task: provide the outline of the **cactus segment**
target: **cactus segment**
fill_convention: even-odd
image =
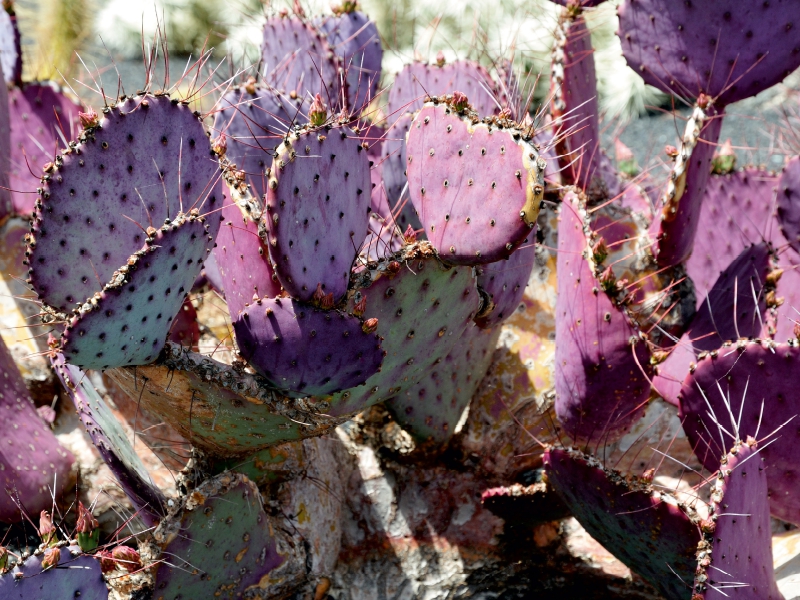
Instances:
[[[465,109],[459,113],[454,107],[456,101],[449,98],[426,104],[413,121],[407,144],[407,166],[410,196],[428,238],[447,263],[473,265],[495,262],[509,256],[535,226],[544,190],[543,177],[546,164],[523,131],[513,123],[503,120],[480,122],[474,113]]]
[[[354,10],[317,20],[317,26],[327,37],[328,43],[339,58],[346,72],[348,106],[351,112],[359,112],[369,104],[376,95],[381,76],[381,66],[383,54],[378,28],[375,22],[362,12]]]
[[[409,225],[416,230],[423,229],[413,203],[409,199],[408,191],[406,138],[414,117],[413,113],[406,113],[395,120],[387,132],[381,153],[380,171],[390,210],[396,215],[395,220],[403,232]],[[398,209],[401,204],[402,208]]]
[[[167,499],[152,481],[144,465],[117,420],[102,397],[94,387],[90,379],[82,370],[65,362],[63,355],[59,354],[51,360],[54,370],[70,396],[80,419],[104,461],[115,475],[123,490],[137,510],[137,516],[150,526],[155,525],[166,512]]]
[[[225,198],[221,216],[223,220],[212,254],[217,265],[226,302],[232,319],[236,319],[239,314],[254,298],[279,296],[281,289],[270,263],[268,249],[258,235],[258,220],[261,215],[260,200],[255,206],[260,207],[254,210],[252,202],[234,202],[238,197],[234,194],[230,194],[234,199]]]
[[[701,463],[709,470],[716,470],[718,458],[739,439],[753,436],[762,440],[760,455],[767,473],[771,515],[786,521],[800,524],[800,501],[796,493],[796,443],[786,428],[792,429],[797,411],[798,369],[800,349],[797,345],[779,344],[769,341],[752,341],[740,340],[699,357],[696,368],[686,376],[679,396],[680,414],[687,437]],[[763,440],[773,435],[776,441],[768,443]]]
[[[222,205],[214,180],[218,172],[216,163],[209,158],[210,146],[201,122],[188,107],[165,96],[142,95],[120,101],[100,118],[98,125],[84,130],[80,139],[58,158],[42,190],[41,206],[35,210],[33,231],[29,241],[32,286],[46,304],[60,311],[67,311],[99,291],[144,243],[148,226],[161,227],[167,218],[175,219],[181,211],[188,214],[192,208],[204,213]],[[210,234],[215,236],[220,222],[218,218],[210,220]]]
[[[148,237],[142,250],[131,257],[99,294],[88,300],[66,326],[60,344],[61,350],[69,363],[85,368],[98,369],[145,364],[153,361],[159,354],[168,334],[170,325],[178,313],[214,242],[204,218],[179,216]]]
[[[368,324],[353,316],[334,310],[324,310],[287,298],[256,300],[232,322],[242,357],[278,389],[305,395],[325,395],[362,385],[368,378],[380,370],[383,357],[380,339],[369,330]]]
[[[154,538],[162,546],[166,561],[160,564],[155,575],[156,598],[198,598],[217,597],[223,599],[250,597],[264,597],[266,590],[273,591],[280,581],[278,569],[287,558],[280,552],[276,539],[281,532],[274,530],[264,509],[259,489],[243,475],[226,472],[204,482],[187,495],[181,504],[154,531]]]
[[[308,102],[316,94],[320,94],[329,105],[337,102],[339,85],[339,61],[323,34],[297,17],[278,16],[268,19],[263,31],[261,53],[264,81],[282,94],[290,98]]]
[[[532,273],[536,260],[536,250],[534,241],[536,237],[536,229],[534,228],[527,239],[523,241],[523,245],[514,252],[508,259],[482,266],[478,278],[478,286],[488,298],[490,302],[490,306],[485,306],[476,319],[478,326],[482,328],[491,328],[500,326],[519,306]]]
[[[762,331],[767,314],[765,285],[772,266],[770,251],[767,243],[760,243],[745,249],[720,276],[698,310],[689,328],[666,360],[657,367],[658,374],[653,381],[653,386],[662,398],[673,405],[678,406],[678,394],[684,379],[699,352],[716,350],[725,342],[745,337],[758,337]]]
[[[777,215],[781,230],[795,251],[800,252],[800,157],[793,157],[786,164],[777,185],[778,189],[777,198]]]
[[[783,600],[783,596],[778,589],[773,568],[772,546],[767,475],[756,441],[750,437],[746,442],[738,442],[724,457],[712,487],[708,520],[703,522],[705,537],[698,546],[697,570],[695,574],[693,600],[721,600],[729,596],[726,590],[735,586],[736,596],[743,598]]]
[[[712,160],[722,125],[722,113],[715,115],[710,108],[702,108],[696,105],[690,118],[687,122],[681,146],[676,157],[662,202],[650,229],[652,237],[656,240],[654,251],[659,266],[671,266],[686,261],[692,253],[695,237],[698,227],[706,185],[710,177]]]
[[[427,95],[431,97],[450,94],[458,91],[466,95],[472,108],[481,118],[498,114],[508,101],[503,91],[484,67],[472,61],[460,60],[445,64],[442,59],[442,65],[416,61],[407,65],[397,74],[388,94],[387,114],[398,115],[408,112],[414,113],[423,107]]]
[[[365,318],[378,319],[377,332],[383,339],[382,347],[386,354],[380,371],[368,379],[363,386],[332,395],[327,415],[344,416],[359,412],[369,406],[396,396],[423,379],[437,363],[447,356],[477,313],[480,301],[472,269],[460,267],[446,268],[438,259],[429,242],[418,242],[385,259],[368,265],[353,276],[347,306],[348,312],[353,313],[363,301]]]
[[[30,83],[21,88],[12,88],[9,92],[9,107],[11,123],[11,145],[12,153],[10,177],[10,186],[15,213],[29,216],[34,210],[37,189],[41,186],[39,178],[44,170],[45,175],[50,171],[44,167],[54,160],[54,154],[78,133],[78,115],[81,107],[69,98],[53,83]]]
[[[792,0],[712,0],[704,2],[675,2],[671,0],[626,0],[618,10],[619,20],[618,34],[627,64],[644,78],[645,82],[667,93],[694,99],[702,93],[715,99],[718,106],[724,106],[736,101],[753,96],[779,82],[800,65],[800,52],[796,51],[799,42],[797,24],[800,20],[800,5]]]
[[[600,146],[598,101],[593,49],[591,43],[591,37],[584,18],[580,15],[572,15],[566,8],[559,19],[553,51],[551,81],[553,104],[553,128],[563,141],[559,143],[557,152],[562,170],[562,177],[565,183],[577,186],[584,190],[592,201],[610,198],[608,186],[603,177],[607,172],[599,167],[604,155]],[[611,178],[617,177],[611,168]]]
[[[593,254],[585,235],[582,201],[572,192],[568,192],[562,203],[558,234],[558,300],[555,333],[556,344],[555,369],[556,413],[566,432],[576,439],[613,441],[624,434],[643,412],[650,392],[649,380],[651,373],[649,349],[629,321],[623,309],[613,303],[603,288],[603,283],[594,277]]]
[[[783,247],[786,242],[775,221],[774,191],[778,178],[769,172],[752,167],[724,175],[711,175],[707,185],[698,224],[698,232],[714,232],[714,235],[700,235],[696,237],[694,251],[686,263],[687,271],[694,284],[698,304],[702,302],[723,271],[750,245],[762,241],[770,241],[776,249]]]
[[[109,593],[106,582],[103,577],[100,563],[96,558],[82,553],[78,546],[58,547],[58,566],[49,567],[45,572],[43,563],[46,552],[38,552],[30,556],[7,573],[0,575],[0,596],[5,600],[63,600],[70,598],[79,598],[83,600],[107,600]]]
[[[158,360],[152,364],[131,368],[112,369],[106,372],[130,398],[155,417],[161,418],[195,446],[217,458],[240,457],[280,443],[327,433],[344,419],[326,416],[329,404],[325,398],[290,399],[280,395],[263,377],[243,372],[243,362],[233,367],[168,342]]]
[[[13,211],[13,203],[10,182],[11,158],[11,127],[10,120],[8,91],[6,87],[2,85],[3,89],[0,92],[0,221],[4,221]]]
[[[647,481],[604,468],[597,459],[574,450],[551,448],[545,451],[544,459],[547,481],[562,498],[572,514],[590,535],[621,561],[649,582],[665,598],[682,598],[687,596],[687,585],[692,579],[695,569],[695,551],[701,536],[692,509],[680,504],[668,494],[655,491]]]
[[[2,436],[3,440],[0,450],[0,522],[15,522],[21,520],[22,516],[17,503],[29,514],[37,514],[42,510],[51,508],[53,500],[50,489],[57,498],[69,480],[69,475],[74,458],[70,452],[62,448],[46,423],[39,417],[23,380],[6,345],[0,339],[0,370],[3,375],[0,391],[0,410],[4,416]]]
[[[358,137],[344,125],[302,130],[291,135],[278,147],[271,170],[264,217],[270,255],[275,273],[282,286],[292,297],[305,302],[311,301],[319,284],[325,294],[333,294],[334,302],[338,302],[347,290],[349,274],[360,244],[367,232],[371,189],[369,159]]]
[[[13,17],[4,9],[0,15],[0,68],[2,71],[3,78],[7,84],[12,84],[20,81],[21,77],[22,63],[22,58],[20,48],[20,33],[16,21],[16,17]]]
[[[272,156],[276,148],[282,141],[290,127],[295,124],[306,124],[307,116],[286,97],[266,86],[249,83],[224,94],[219,102],[220,110],[216,113],[213,130],[216,136],[225,135],[226,144],[225,157],[228,163],[235,166],[235,170],[244,174],[244,182],[252,186],[257,197],[263,197],[267,190],[267,172],[272,162]]]
[[[453,348],[441,362],[433,366],[420,382],[386,403],[387,408],[391,411],[398,423],[418,440],[429,446],[438,446],[447,442],[456,432],[457,426],[490,364],[500,333],[500,328],[485,330],[470,325],[464,332]]]

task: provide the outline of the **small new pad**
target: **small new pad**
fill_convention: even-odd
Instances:
[[[571,449],[548,448],[544,455],[545,471],[548,482],[562,498],[570,511],[590,535],[621,561],[649,582],[665,598],[688,598],[687,588],[695,572],[695,553],[700,537],[699,529],[687,514],[688,509],[666,494],[657,492],[647,483],[614,470],[604,469],[597,459]]]
[[[800,469],[797,464],[796,417],[798,410],[798,365],[800,361],[800,346],[770,342],[741,340],[700,357],[694,370],[687,375],[680,393],[680,414],[687,437],[701,463],[711,471],[717,469],[719,457],[740,438],[751,436],[761,438],[775,432],[775,441],[766,445],[759,451],[767,471],[771,515],[786,521],[800,524],[800,500],[796,492]]]
[[[328,414],[336,416],[350,415],[372,405],[398,395],[421,380],[435,364],[450,352],[476,314],[480,301],[472,269],[463,267],[447,268],[438,259],[429,242],[418,242],[385,259],[368,265],[353,276],[347,307],[351,314],[358,303],[365,300],[366,306],[364,318],[378,318],[377,334],[383,338],[382,346],[385,354],[381,370],[368,379],[364,386],[335,394],[331,400]]]
[[[279,91],[303,99],[310,99],[318,92],[329,106],[337,103],[339,84],[339,64],[336,56],[322,34],[299,18],[286,16],[279,16],[268,19],[264,27],[261,51],[263,65],[262,72],[267,83]]]
[[[275,272],[282,286],[294,299],[309,302],[320,284],[325,294],[332,293],[336,302],[346,293],[350,270],[359,244],[367,234],[371,190],[369,158],[358,137],[346,126],[309,129],[291,135],[278,148],[271,170],[264,217],[268,229],[269,250]]]
[[[57,486],[52,492],[58,498],[64,486],[68,483],[71,466],[74,461],[73,455],[62,447],[48,426],[39,416],[23,380],[6,345],[0,339],[0,372],[2,376],[0,387],[0,412],[2,416],[0,432],[3,441],[0,445],[0,522],[17,522],[23,518],[17,503],[29,515],[36,515],[42,510],[50,510],[53,502],[51,488]]]
[[[79,313],[68,324],[61,339],[61,350],[69,363],[85,368],[98,369],[145,364],[155,360],[164,345],[171,323],[200,271],[213,242],[204,218],[180,217],[169,224],[165,224],[152,238],[147,238],[144,249],[136,253],[114,276],[111,282],[82,306]]]
[[[764,600],[784,600],[777,585],[773,568],[772,543],[767,480],[767,473],[755,440],[750,439],[745,443],[738,442],[723,459],[712,488],[709,518],[712,522],[705,540],[698,545],[698,569],[695,575],[693,599],[718,600],[729,597],[734,588],[736,597]]]
[[[489,313],[475,318],[478,326],[484,328],[491,328],[501,325],[519,306],[534,267],[536,259],[536,249],[534,241],[536,237],[536,228],[534,228],[522,246],[516,250],[508,259],[482,266],[478,278],[478,285],[488,296],[493,306]]]
[[[256,485],[243,475],[226,472],[203,482],[186,496],[180,508],[163,521],[152,535],[162,547],[166,561],[159,564],[155,577],[155,598],[160,599],[213,597],[228,600],[247,597],[261,597],[270,586],[280,581],[279,576],[274,583],[269,575],[287,559],[279,553],[276,541],[276,534],[264,509],[260,493]]]
[[[472,265],[490,263],[508,257],[516,246],[530,233],[536,222],[544,189],[543,176],[546,163],[524,132],[512,123],[480,122],[473,112],[466,110],[459,113],[449,102],[427,103],[414,119],[407,141],[407,170],[410,196],[428,238],[444,260],[451,263]]]
[[[672,0],[626,0],[618,10],[619,20],[618,33],[628,65],[643,77],[646,82],[669,94],[694,98],[701,92],[717,99],[717,104],[721,106],[755,95],[781,81],[800,64],[800,38],[797,25],[800,20],[800,4],[792,0],[706,0],[702,2],[676,2]]]
[[[287,298],[257,300],[242,311],[233,325],[241,355],[262,375],[279,389],[304,395],[324,395],[359,386],[380,369],[383,356],[380,339],[376,334],[364,332],[362,321],[354,316],[334,310],[324,310]]]
[[[383,52],[380,40],[380,36],[376,23],[361,11],[353,11],[320,19],[317,25],[320,30],[326,34],[328,42],[338,57],[346,72],[348,107],[350,111],[358,113],[368,105],[375,96],[380,82]]]
[[[143,246],[147,226],[161,227],[167,218],[175,219],[181,210],[186,213],[196,207],[202,214],[220,207],[222,198],[216,197],[217,162],[209,156],[210,146],[201,122],[188,107],[165,96],[141,95],[119,102],[100,119],[99,126],[84,132],[79,143],[73,145],[59,158],[42,191],[42,208],[35,211],[32,237],[29,243],[32,287],[46,304],[61,311],[69,310],[103,288],[116,270],[125,265],[129,257]],[[216,235],[219,219],[211,219],[210,234]]]
[[[387,114],[398,115],[408,112],[413,113],[422,108],[426,95],[431,97],[450,94],[458,91],[466,95],[472,108],[482,117],[498,114],[508,101],[505,95],[487,70],[478,63],[467,60],[457,60],[451,63],[439,65],[416,61],[407,65],[397,74],[388,94]]]
[[[103,576],[100,563],[96,558],[82,553],[78,546],[60,547],[59,565],[42,572],[43,553],[34,554],[5,574],[0,576],[0,596],[5,600],[61,600],[76,598],[83,600],[106,600],[110,594]]]
[[[421,381],[398,396],[386,402],[386,406],[392,413],[399,424],[419,440],[432,445],[445,444],[456,432],[456,427],[482,380],[491,362],[501,332],[499,328],[487,331],[475,326],[469,326],[453,348],[443,360],[432,367]]]
[[[556,343],[555,368],[556,413],[566,432],[574,438],[584,440],[601,439],[608,443],[622,436],[643,413],[650,391],[649,379],[652,370],[649,364],[650,352],[620,307],[616,306],[604,291],[595,276],[587,255],[591,255],[584,229],[582,201],[570,190],[562,201],[558,231],[557,271],[558,275],[558,299],[555,332]]]
[[[10,178],[14,208],[18,214],[27,215],[33,212],[44,166],[52,161],[61,148],[77,136],[80,106],[63,94],[55,83],[30,83],[21,88],[12,88],[9,92],[9,105],[11,129],[11,165]]]
[[[102,397],[94,387],[88,376],[78,368],[65,362],[63,355],[59,354],[50,361],[56,373],[71,398],[78,415],[97,449],[106,464],[114,474],[122,488],[137,510],[137,516],[150,525],[157,523],[166,513],[167,500],[152,480],[121,426]]]

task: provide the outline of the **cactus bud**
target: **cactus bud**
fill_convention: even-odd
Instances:
[[[400,271],[401,267],[400,263],[397,261],[392,261],[387,265],[387,269],[389,272],[391,277],[395,275]]]
[[[113,557],[111,552],[107,550],[101,550],[94,555],[100,561],[101,570],[103,574],[108,574],[112,572],[116,569],[116,562]]]
[[[602,264],[608,256],[608,249],[602,236],[597,241],[592,248],[593,260],[598,265]]]
[[[214,153],[221,157],[225,156],[227,149],[227,142],[225,133],[221,133],[212,143],[212,149]]]
[[[373,333],[377,330],[378,324],[378,318],[371,318],[367,320],[362,324],[362,331],[367,334]]]
[[[327,310],[332,309],[335,303],[333,294],[332,292],[325,295],[320,303],[320,308]]]
[[[677,148],[675,146],[671,145],[666,145],[665,148],[665,152],[670,159],[674,159],[678,156],[679,152]]]
[[[311,124],[316,127],[322,126],[327,119],[327,111],[320,94],[316,94],[314,99],[309,109],[309,119]]]
[[[500,112],[498,116],[498,119],[502,120],[511,119],[512,115],[511,109],[510,108],[506,106]]]
[[[615,156],[620,172],[630,177],[634,177],[639,174],[639,169],[632,151],[617,137],[614,142]]]
[[[321,283],[318,283],[317,287],[312,297],[312,303],[320,307],[325,298],[325,294],[322,288]]]
[[[406,230],[403,234],[403,237],[406,244],[412,244],[416,242],[416,231],[412,228],[410,224],[409,224]]]
[[[99,115],[90,107],[86,113],[82,112],[79,112],[79,117],[81,126],[85,129],[96,127],[99,123]]]
[[[454,91],[452,99],[452,108],[458,112],[462,112],[469,106],[468,99],[466,95],[459,91]]]
[[[697,98],[697,104],[701,109],[706,110],[709,106],[713,104],[712,98],[706,94],[701,92]]]
[[[646,482],[648,483],[652,483],[655,473],[655,468],[651,468],[647,470],[641,475],[641,480]]]
[[[611,292],[615,291],[616,287],[616,278],[610,266],[608,268],[603,271],[599,278],[602,289],[606,292]]]
[[[712,158],[712,172],[716,174],[728,174],[735,170],[736,162],[736,157],[730,138],[725,141]]]
[[[255,77],[249,76],[247,80],[244,87],[246,92],[251,95],[254,95],[256,90],[256,81]]]
[[[361,300],[354,305],[353,312],[353,316],[361,316],[365,313],[366,307],[366,295],[362,295]]]
[[[78,518],[76,527],[78,544],[83,552],[91,552],[95,550],[99,543],[99,533],[100,535],[99,523],[88,509],[79,500],[78,505]]]
[[[445,57],[442,51],[437,52],[436,61],[437,66],[441,67],[444,66],[445,62],[446,62]]]
[[[56,529],[48,512],[42,509],[40,516],[39,532],[42,542],[46,547],[54,544],[57,542]]]
[[[56,547],[52,547],[45,550],[43,558],[41,564],[43,571],[56,566],[60,563],[61,553],[60,548]]]
[[[142,567],[141,559],[139,553],[133,548],[126,546],[117,546],[111,551],[111,555],[116,562],[130,573],[136,571]]]

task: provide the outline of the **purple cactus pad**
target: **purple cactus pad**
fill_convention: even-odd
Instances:
[[[61,311],[69,310],[103,288],[116,270],[125,265],[130,256],[141,249],[147,236],[144,230],[150,226],[161,227],[167,218],[174,219],[181,210],[186,213],[195,208],[204,213],[220,207],[223,199],[216,196],[217,162],[209,156],[210,146],[201,122],[188,107],[165,96],[142,95],[121,101],[99,120],[99,125],[84,132],[79,143],[73,145],[59,158],[42,191],[41,208],[35,210],[33,232],[29,242],[32,286],[46,304]],[[217,235],[219,218],[210,220],[210,235]]]
[[[800,157],[793,157],[786,164],[777,186],[778,190],[777,197],[777,215],[781,230],[795,251],[800,252]]]
[[[647,481],[604,468],[597,459],[573,450],[550,448],[544,454],[545,471],[548,482],[562,498],[570,511],[590,535],[621,561],[649,582],[665,598],[688,598],[687,589],[695,570],[695,552],[701,535],[688,506],[684,507],[668,494],[656,492]]]
[[[626,0],[619,10],[619,35],[628,65],[640,74],[646,82],[669,94],[695,99],[701,92],[715,99],[719,107],[753,96],[781,81],[800,64],[800,30],[797,25],[800,20],[800,4],[792,0],[707,0],[703,2],[678,2],[671,0]]]
[[[760,455],[767,472],[771,515],[786,521],[800,524],[800,500],[796,492],[799,472],[795,455],[797,448],[792,432],[796,430],[795,416],[798,411],[798,365],[800,361],[800,346],[770,342],[741,340],[700,357],[694,370],[687,375],[680,393],[680,414],[687,437],[701,462],[708,470],[716,470],[719,460],[738,438],[754,437],[761,441]]]
[[[90,555],[83,554],[78,546],[62,546],[58,565],[43,572],[42,568],[43,552],[38,552],[16,566],[9,572],[0,577],[0,596],[5,600],[64,600],[70,598],[79,598],[83,600],[107,600],[109,592],[98,560]]]
[[[510,317],[520,304],[536,261],[536,250],[534,241],[536,237],[536,228],[534,228],[527,239],[523,243],[508,259],[482,266],[478,278],[478,285],[491,301],[491,310],[485,311],[475,319],[480,328],[490,328],[502,325],[504,321]]]
[[[11,151],[11,138],[8,99],[8,90],[5,88],[0,91],[0,219],[5,220],[13,211],[12,195],[10,185]]]
[[[116,477],[120,485],[137,510],[137,516],[150,526],[156,524],[166,512],[167,499],[153,482],[118,421],[111,411],[103,398],[94,387],[88,376],[77,367],[65,363],[63,355],[59,354],[52,361],[53,368],[71,398],[79,417],[104,461]]]
[[[738,598],[749,598],[763,600],[783,600],[783,596],[778,589],[773,568],[772,544],[767,473],[756,441],[751,439],[746,443],[738,442],[723,459],[711,491],[711,504],[708,520],[703,522],[705,538],[698,546],[697,571],[695,575],[693,599],[720,600],[731,597],[731,591]]]
[[[69,475],[74,458],[70,452],[62,448],[47,424],[39,417],[23,380],[6,345],[0,339],[0,370],[4,376],[0,388],[0,409],[4,415],[2,436],[4,440],[0,450],[0,522],[15,522],[23,519],[19,505],[29,515],[36,515],[42,510],[50,510],[53,503],[52,491],[58,497],[69,479]]]
[[[603,439],[606,443],[622,436],[643,413],[650,393],[650,353],[622,309],[614,304],[603,290],[587,257],[590,253],[585,232],[582,201],[572,192],[568,192],[562,203],[558,231],[558,249],[557,262],[559,303],[556,315],[555,337],[556,341],[555,368],[556,413],[567,434],[579,440]]]
[[[407,166],[410,196],[428,238],[446,262],[457,264],[486,264],[506,258],[530,233],[536,222],[544,189],[543,176],[546,163],[521,129],[503,121],[483,123],[469,110],[458,113],[449,100],[428,103],[416,116],[408,135],[407,150]]]
[[[286,298],[258,300],[244,309],[232,323],[241,355],[262,375],[280,389],[307,395],[324,395],[359,386],[380,369],[383,357],[379,336],[368,332],[360,319],[335,310],[323,310]]]
[[[9,93],[9,108],[11,120],[11,143],[12,153],[10,177],[14,209],[18,214],[27,215],[33,212],[37,196],[36,191],[41,185],[40,181],[45,165],[52,162],[60,149],[66,147],[69,140],[76,139],[78,132],[78,114],[81,107],[63,94],[55,83],[36,84],[30,83],[21,88],[13,88]]]
[[[60,345],[67,361],[83,368],[99,369],[146,364],[156,359],[162,349],[174,317],[179,311],[194,282],[213,243],[204,219],[180,216],[146,239],[144,249],[138,252],[116,273],[109,284],[85,303],[65,328]]]
[[[358,137],[346,126],[327,127],[303,130],[288,137],[278,148],[270,174],[265,213],[262,220],[266,221],[270,255],[276,275],[284,289],[293,297],[302,301],[311,301],[319,284],[326,294],[332,293],[335,301],[339,300],[347,290],[349,275],[359,244],[367,234],[371,189],[369,159]]]

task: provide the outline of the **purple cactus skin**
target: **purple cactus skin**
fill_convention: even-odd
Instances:
[[[597,459],[570,449],[549,448],[544,453],[545,472],[548,483],[561,496],[571,513],[594,539],[652,585],[666,598],[687,597],[686,582],[691,581],[695,568],[695,552],[701,536],[692,509],[682,505],[665,493],[655,491],[648,481],[603,468]]]
[[[698,224],[698,232],[714,231],[714,235],[700,235],[696,237],[693,253],[686,263],[687,271],[694,284],[698,304],[702,302],[720,275],[736,257],[750,245],[763,241],[770,241],[776,249],[783,247],[786,242],[775,221],[774,189],[777,183],[777,177],[769,172],[753,168],[748,168],[723,175],[711,175],[706,188]]]
[[[444,97],[425,105],[415,118],[408,136],[407,159],[410,196],[428,238],[437,249],[442,259],[450,263],[470,265],[491,263],[507,257],[530,233],[536,222],[544,190],[543,177],[546,162],[530,142],[525,130],[504,118],[480,123],[475,113],[463,107],[466,101],[462,94]]]
[[[800,42],[797,24],[800,20],[800,4],[790,0],[711,0],[703,2],[675,2],[671,0],[627,0],[619,9],[619,32],[623,53],[629,65],[649,83],[667,93],[696,98],[702,93],[714,98],[718,107],[752,96],[781,81],[800,64],[800,52],[796,51]]]
[[[368,379],[364,386],[336,394],[331,399],[327,415],[343,416],[359,412],[368,406],[396,396],[423,379],[436,363],[444,359],[472,322],[479,308],[480,300],[472,269],[462,267],[446,268],[438,259],[434,250],[428,242],[418,242],[376,263],[371,263],[353,276],[347,306],[348,313],[363,313],[364,317],[378,319],[377,333],[383,338],[382,347],[386,354],[380,371]]]
[[[96,390],[86,374],[78,368],[65,363],[63,355],[59,354],[52,361],[53,367],[61,382],[71,398],[79,417],[104,461],[115,475],[122,488],[137,510],[137,516],[149,526],[156,525],[166,512],[167,500],[160,490],[156,487],[116,418],[111,412],[105,401]]]
[[[107,600],[109,592],[101,570],[100,562],[96,558],[82,553],[78,546],[59,547],[59,558],[58,565],[43,571],[44,552],[37,552],[5,574],[0,576],[0,596],[5,600],[64,600],[68,598],[81,598],[81,600]]]
[[[715,114],[712,107],[696,105],[690,118],[687,122],[681,146],[676,157],[662,202],[650,227],[651,236],[656,240],[653,250],[659,266],[670,266],[685,262],[691,255],[698,226],[706,185],[710,176],[712,159],[722,126],[722,113]]]
[[[208,155],[210,147],[200,119],[191,113],[191,109],[165,95],[156,97],[148,94],[120,101],[97,121],[87,116],[87,122],[97,122],[82,133],[80,140],[56,159],[52,172],[45,174],[41,197],[35,209],[33,231],[28,242],[31,268],[30,283],[44,303],[60,311],[68,311],[101,289],[135,252],[143,248],[148,226],[160,227],[166,218],[175,219],[179,213],[197,209],[204,213],[220,207],[222,199],[216,197],[218,168]],[[209,221],[210,235],[215,236],[220,225],[218,217]]]
[[[480,328],[488,328],[499,327],[519,306],[535,264],[536,258],[536,250],[534,241],[537,235],[535,227],[523,243],[508,259],[482,266],[478,278],[478,286],[489,299],[490,303],[476,318],[476,322]]]
[[[406,138],[414,117],[413,113],[406,113],[394,119],[386,134],[381,156],[380,171],[390,210],[395,214],[398,226],[404,231],[409,225],[416,230],[423,229],[413,204],[409,199],[408,191]],[[397,210],[402,203],[402,209]]]
[[[5,220],[13,211],[12,195],[10,189],[10,175],[11,140],[8,98],[8,90],[3,85],[4,89],[0,90],[0,220]]]
[[[30,173],[41,173],[46,164],[52,162],[57,149],[63,147],[66,140],[74,139],[78,132],[78,115],[81,107],[63,94],[55,83],[29,83],[20,88],[13,88],[9,93],[9,108],[11,120],[11,139],[12,157],[10,176],[10,185],[15,212],[22,215],[30,215],[33,211],[36,198],[35,192],[41,185],[39,179]]]
[[[51,488],[57,498],[69,480],[69,475],[74,458],[70,452],[62,448],[48,426],[38,415],[22,378],[5,344],[0,339],[0,370],[3,374],[3,382],[0,388],[0,407],[4,415],[4,442],[0,447],[0,490],[0,522],[16,522],[23,518],[17,503],[31,516],[43,510],[52,508]]]
[[[377,326],[336,310],[324,310],[287,298],[258,300],[246,307],[232,323],[242,357],[279,389],[291,391],[304,395],[326,395],[361,385],[380,369],[383,357],[380,338],[372,333]]]
[[[243,475],[227,472],[201,483],[154,531],[154,538],[161,545],[166,561],[159,564],[155,577],[156,598],[203,598],[211,596],[227,599],[247,597],[263,597],[267,590],[274,593],[281,583],[279,568],[286,560],[284,554],[290,549],[277,547],[276,537],[282,534],[274,530],[262,504],[262,499],[258,488]]]
[[[393,84],[389,91],[387,113],[393,115],[400,115],[407,112],[413,113],[422,108],[426,96],[437,96],[451,94],[458,90],[467,96],[473,109],[482,117],[497,115],[508,102],[504,93],[486,69],[477,63],[466,60],[459,60],[446,64],[442,58],[439,65],[416,61],[407,65],[396,76]]]
[[[749,437],[746,442],[737,442],[723,458],[711,492],[711,503],[708,520],[704,520],[701,527],[705,535],[698,547],[698,567],[695,575],[693,600],[720,600],[730,597],[730,583],[745,584],[735,586],[735,597],[751,600],[784,600],[774,578],[767,473],[755,440]]]
[[[377,25],[366,15],[358,10],[355,2],[345,8],[347,9],[338,11],[336,15],[317,20],[317,27],[327,36],[327,40],[346,71],[348,106],[351,112],[360,112],[375,97],[380,81],[383,52]]]
[[[760,243],[746,249],[723,271],[700,307],[687,331],[665,361],[657,367],[658,374],[653,380],[653,387],[664,400],[678,406],[678,394],[684,379],[699,352],[716,350],[725,342],[744,337],[756,337],[760,335],[767,315],[766,306],[767,287],[772,288],[768,283],[772,265],[770,249],[766,243]]]
[[[268,19],[264,27],[261,51],[264,81],[280,93],[293,99],[309,100],[316,94],[321,94],[328,105],[337,104],[340,62],[323,35],[300,18],[289,16],[276,16]]]
[[[145,239],[144,249],[132,256],[113,276],[111,282],[84,304],[66,325],[59,346],[68,362],[84,368],[101,369],[150,363],[157,357],[163,346],[174,318],[178,313],[214,242],[204,218],[180,215],[175,220],[167,223]]]
[[[795,251],[800,252],[800,157],[793,157],[786,164],[777,185],[778,190],[777,197],[777,215],[781,230]]]
[[[800,524],[800,501],[796,493],[797,471],[795,461],[796,443],[782,426],[797,414],[797,364],[800,359],[800,348],[796,344],[777,344],[769,340],[753,341],[740,340],[698,358],[697,365],[686,377],[680,393],[680,414],[687,437],[701,463],[710,470],[716,469],[719,457],[736,442],[734,437],[753,436],[762,440],[774,433],[776,439],[768,445],[764,442],[759,452],[767,473],[771,515],[786,521]]]
[[[559,304],[557,308],[555,334],[556,341],[555,370],[556,414],[567,433],[576,439],[587,440],[595,439],[612,440],[622,436],[643,413],[650,391],[649,379],[652,373],[649,350],[629,321],[623,309],[612,302],[594,275],[593,267],[587,256],[592,256],[585,233],[583,201],[571,190],[563,199],[558,230],[558,252],[557,263]]]
[[[432,449],[447,442],[456,431],[456,427],[489,366],[501,331],[499,327],[493,330],[485,330],[471,326],[464,333],[444,360],[432,367],[420,382],[386,404],[399,424],[427,447]]]
[[[367,234],[371,186],[369,159],[358,137],[347,127],[329,125],[321,128],[309,128],[291,135],[279,146],[269,176],[269,188],[266,199],[266,212],[263,217],[273,268],[282,286],[293,298],[308,302],[312,300],[318,285],[338,302],[347,290],[350,269],[357,253],[358,245]]]

